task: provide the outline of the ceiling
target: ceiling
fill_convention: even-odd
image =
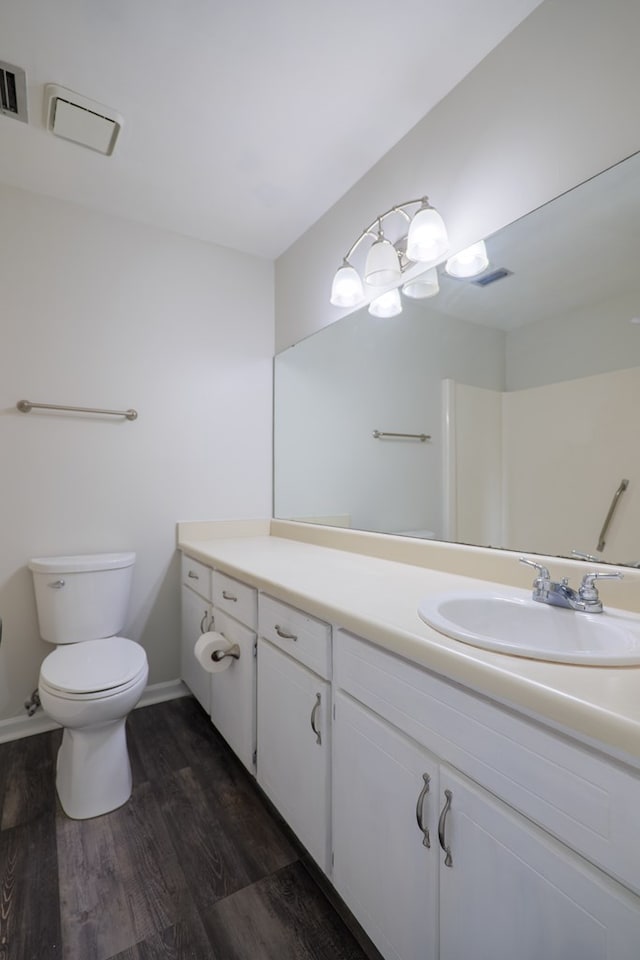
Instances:
[[[400,5],[381,0],[315,0],[56,0],[0,0],[0,58],[27,72],[29,125],[0,115],[0,182],[269,258],[280,255],[335,202],[540,3],[536,0],[406,0]],[[43,87],[54,82],[110,107],[124,117],[124,128],[112,157],[106,157],[50,135],[43,124]]]

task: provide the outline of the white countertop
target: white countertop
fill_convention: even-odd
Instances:
[[[285,528],[285,536],[268,535],[269,522],[246,522],[235,528],[233,524],[180,524],[178,547],[192,557],[234,576],[288,603],[376,643],[382,647],[455,682],[548,723],[639,767],[640,763],[640,667],[600,667],[558,664],[489,652],[446,637],[426,625],[417,614],[418,603],[429,594],[457,589],[476,590],[490,586],[485,580],[399,561],[302,541],[305,531],[291,530],[296,539],[290,539],[286,527],[299,528],[305,525],[274,523],[273,528]],[[637,614],[628,614],[640,623]]]

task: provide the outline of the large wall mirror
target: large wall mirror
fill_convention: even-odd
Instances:
[[[403,313],[391,319],[374,318],[364,307],[279,354],[275,359],[274,510],[275,517],[563,556],[575,550],[608,562],[637,564],[640,555],[640,154],[636,154],[488,238],[489,274],[503,274],[489,284],[451,278],[439,267],[440,292],[423,301],[403,300]]]

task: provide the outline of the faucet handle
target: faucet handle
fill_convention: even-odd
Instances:
[[[592,602],[598,601],[599,597],[595,582],[598,579],[623,579],[624,575],[619,571],[609,573],[599,572],[594,572],[584,575],[578,593],[580,599]]]
[[[532,560],[524,557],[520,557],[519,560],[522,563],[534,567],[538,571],[539,579],[546,580],[550,580],[551,576],[549,571],[547,567]]]

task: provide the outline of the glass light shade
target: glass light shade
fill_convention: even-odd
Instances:
[[[445,269],[448,274],[457,278],[467,278],[476,276],[483,272],[489,265],[489,261],[484,241],[480,241],[456,254],[446,262]]]
[[[394,245],[382,237],[374,242],[370,248],[366,259],[365,270],[365,280],[369,285],[382,286],[394,283],[401,279],[401,270],[398,255]]]
[[[397,288],[388,291],[375,298],[370,304],[368,310],[370,314],[377,317],[386,318],[396,316],[402,312],[402,307],[400,295]]]
[[[347,307],[354,306],[362,302],[364,298],[364,291],[361,279],[355,268],[345,262],[336,272],[333,280],[330,300],[331,304],[338,306]]]
[[[449,246],[449,242],[445,224],[437,210],[429,206],[424,206],[415,214],[409,226],[406,254],[409,260],[419,262],[431,262],[436,260],[446,252]]]
[[[403,293],[408,297],[414,299],[425,299],[437,295],[439,291],[439,282],[437,269],[432,267],[416,278],[405,283],[402,289]]]

